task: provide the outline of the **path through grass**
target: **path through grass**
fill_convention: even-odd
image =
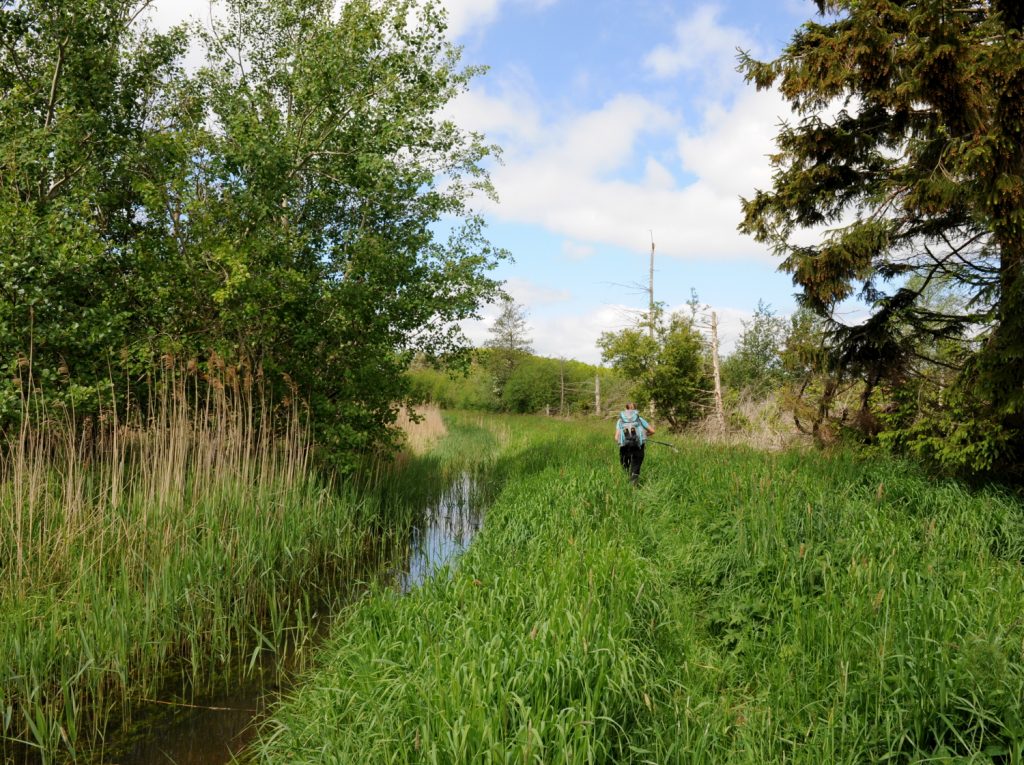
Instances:
[[[360,602],[336,630],[315,671],[271,719],[255,757],[259,762],[621,763],[710,763],[1021,762],[1024,749],[1024,599],[1024,515],[1019,501],[997,490],[972,492],[955,483],[932,481],[902,462],[810,453],[770,454],[684,443],[679,454],[650,450],[640,489],[632,490],[619,472],[607,427],[522,419],[513,421],[508,449],[492,469],[500,487],[480,536],[455,569],[405,597],[385,588]]]

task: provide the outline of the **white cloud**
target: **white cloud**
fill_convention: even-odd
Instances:
[[[444,5],[448,13],[449,34],[453,39],[463,35],[473,28],[489,25],[497,19],[502,0],[445,0]]]
[[[157,30],[164,31],[179,23],[189,20],[196,20],[208,23],[211,11],[211,3],[207,0],[157,0],[149,6],[148,18]],[[215,13],[218,6],[214,4]]]
[[[594,255],[597,250],[591,245],[570,240],[566,240],[562,245],[562,251],[565,256],[571,260],[578,261],[584,260]]]
[[[602,332],[622,326],[622,317],[619,309],[614,306],[603,306],[586,313],[556,316],[552,315],[537,318],[533,324],[534,332],[533,339],[535,352],[539,355],[556,358],[564,357],[594,364],[601,364],[600,351],[596,344]]]
[[[476,31],[493,23],[498,19],[502,6],[508,4],[510,0],[445,0],[443,4],[448,13],[449,29],[449,36],[453,39],[466,35],[471,31]],[[558,0],[511,0],[520,4],[539,10],[554,4]]]
[[[532,145],[542,138],[543,125],[539,109],[535,101],[528,77],[523,76],[512,79],[506,78],[498,85],[498,93],[493,95],[483,88],[479,87],[459,95],[445,110],[445,116],[453,118],[460,125],[485,134],[491,140],[499,139],[507,146]]]
[[[697,8],[691,16],[679,22],[674,29],[675,38],[672,44],[658,46],[646,57],[645,64],[657,77],[667,78],[686,73],[695,72],[715,85],[734,78],[737,49],[752,50],[757,46],[742,28],[719,23],[720,9],[713,5],[705,5]]]
[[[531,81],[520,73],[491,87],[479,86],[452,105],[451,114],[463,126],[480,131],[504,148],[504,162],[493,169],[492,178],[501,202],[495,206],[485,203],[485,210],[497,220],[540,226],[574,243],[566,254],[579,253],[579,245],[607,244],[634,250],[647,246],[649,229],[655,233],[659,255],[682,258],[769,258],[766,248],[735,230],[742,216],[739,199],[771,185],[771,170],[766,156],[774,152],[779,115],[789,115],[789,107],[777,94],[746,88],[732,69],[736,45],[755,47],[742,31],[719,21],[719,11],[705,5],[675,28],[673,45],[657,48],[646,63],[661,76],[697,68],[703,73],[719,66],[732,77],[728,86],[714,88],[704,82],[705,102],[694,104],[701,120],[687,124],[681,116],[639,93],[621,93],[591,111],[560,114],[546,121]]]
[[[773,151],[777,115],[787,113],[787,107],[774,93],[743,92],[730,106],[710,106],[699,129],[687,129],[679,117],[639,95],[620,95],[594,111],[572,116],[556,124],[545,124],[535,108],[520,103],[504,110],[487,106],[500,99],[479,90],[454,108],[454,116],[464,125],[480,130],[486,122],[489,137],[505,146],[505,162],[493,170],[493,180],[501,202],[488,210],[496,219],[538,225],[577,244],[607,244],[633,249],[644,246],[652,229],[661,255],[684,258],[733,257],[768,257],[765,248],[735,231],[741,216],[739,198],[771,183],[767,155]],[[665,157],[641,153],[641,142],[647,137],[676,146],[677,161],[667,165]],[[639,179],[623,178],[620,169],[638,164],[644,171]],[[688,172],[697,178],[683,185],[673,173]]]
[[[504,288],[514,301],[525,308],[529,314],[531,309],[537,306],[554,304],[565,302],[571,299],[573,293],[564,289],[554,289],[519,278],[513,278],[505,281]]]
[[[774,92],[758,92],[752,88],[741,92],[729,107],[716,103],[707,109],[699,132],[679,134],[678,149],[683,168],[698,177],[700,183],[716,194],[734,197],[752,195],[755,188],[765,188],[770,185],[772,171],[767,156],[776,150],[774,139],[777,132],[780,115],[789,114],[789,106]]]
[[[596,365],[603,363],[597,341],[602,333],[620,330],[632,324],[633,309],[619,305],[605,305],[583,314],[576,313],[562,314],[548,313],[538,316],[528,315],[527,328],[536,354],[545,357],[574,359]],[[723,358],[733,351],[743,331],[743,322],[752,320],[753,314],[750,310],[724,307],[715,309],[718,317],[720,353]],[[472,343],[478,347],[490,338],[489,329],[497,315],[498,307],[491,306],[485,310],[483,319],[464,323],[463,328]],[[683,305],[670,309],[688,314],[689,308]],[[710,334],[705,327],[704,334]]]

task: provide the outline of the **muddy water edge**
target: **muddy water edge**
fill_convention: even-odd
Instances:
[[[287,690],[319,642],[325,637],[339,612],[326,615],[283,652],[265,651],[255,655],[246,678],[226,685],[217,693],[196,697],[186,688],[177,689],[162,700],[148,703],[134,719],[131,729],[117,738],[106,751],[98,753],[98,761],[123,765],[150,765],[173,763],[180,765],[216,765],[244,759],[244,749],[256,734],[256,727],[274,700]],[[351,603],[365,591],[369,582],[382,580],[404,593],[413,590],[459,556],[480,529],[484,516],[482,478],[469,470],[458,473],[441,495],[424,508],[404,540],[390,547],[381,559],[369,564],[361,585],[350,589],[343,603]]]

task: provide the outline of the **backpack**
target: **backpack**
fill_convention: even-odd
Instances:
[[[620,416],[620,424],[622,435],[622,446],[642,446],[644,439],[643,427],[638,416],[628,421]]]

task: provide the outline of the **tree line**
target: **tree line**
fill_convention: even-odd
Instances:
[[[622,405],[631,393],[629,381],[617,371],[566,358],[549,358],[536,355],[526,322],[526,309],[505,294],[499,302],[499,312],[489,331],[490,338],[470,355],[465,364],[455,369],[441,369],[422,360],[415,364],[410,372],[415,397],[448,408],[527,414],[543,413],[563,416],[600,415]]]
[[[851,0],[815,0],[820,17],[801,25],[778,58],[765,62],[741,53],[739,68],[758,89],[777,88],[793,108],[793,116],[778,132],[772,186],[743,199],[739,229],[773,248],[796,287],[800,308],[787,324],[761,305],[721,371],[727,392],[781,397],[796,426],[821,443],[844,436],[920,457],[947,471],[1012,480],[1024,479],[1024,107],[1024,9],[1012,0],[918,3],[887,0],[865,4]],[[677,428],[701,417],[709,387],[706,341],[693,310],[669,315],[655,304],[634,327],[601,336],[602,358],[634,383],[634,393]],[[867,315],[861,321],[844,321],[841,314],[855,299]]]
[[[499,293],[488,272],[506,254],[490,245],[471,202],[474,193],[492,193],[482,164],[494,149],[440,114],[480,70],[460,65],[458,51],[445,38],[445,12],[434,0],[291,0],[224,0],[209,26],[183,25],[161,34],[143,21],[151,0],[0,0],[0,424],[8,428],[22,417],[29,399],[89,417],[113,402],[146,402],[157,370],[189,372],[202,388],[226,373],[277,401],[296,396],[308,403],[319,443],[340,455],[385,441],[397,407],[410,394],[405,370],[414,357],[457,357],[467,346],[456,325]],[[205,62],[194,70],[184,65],[191,46],[199,46]]]

